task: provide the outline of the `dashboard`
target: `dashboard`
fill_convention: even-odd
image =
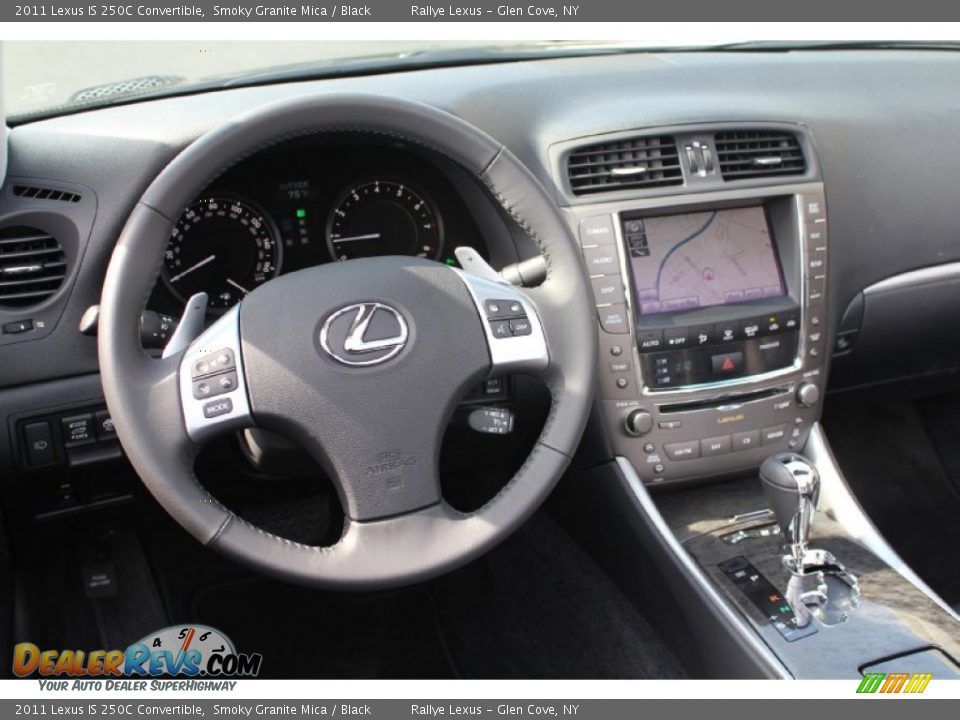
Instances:
[[[332,92],[375,93],[428,103],[476,125],[511,150],[560,209],[581,246],[595,295],[601,371],[596,383],[597,417],[585,447],[586,462],[628,456],[646,483],[667,484],[747,471],[769,452],[801,445],[829,390],[954,370],[960,365],[957,334],[948,332],[960,294],[960,246],[950,202],[960,144],[953,131],[958,97],[952,92],[960,58],[948,51],[812,51],[800,53],[706,53],[614,55],[450,68],[231,89],[94,110],[20,125],[10,133],[9,175],[0,195],[0,247],[22,247],[43,257],[44,283],[0,299],[0,391],[4,410],[0,465],[18,468],[23,420],[33,417],[73,417],[63,404],[100,407],[96,340],[77,331],[85,312],[98,302],[107,264],[124,223],[152,180],[189,142],[240,113],[287,98]],[[537,246],[480,185],[428,148],[348,133],[286,141],[240,161],[195,199],[172,227],[167,258],[146,307],[175,318],[192,292],[205,291],[216,316],[268,279],[320,264],[375,254],[410,254],[450,263],[456,246],[471,246],[498,268],[537,256]],[[778,145],[757,148],[765,178],[743,167],[724,178],[719,166],[727,133],[782,132],[793,139],[803,167]],[[626,158],[599,180],[589,168]],[[583,152],[602,155],[579,165]]]
[[[308,138],[284,143],[245,159],[221,176],[186,208],[172,230],[160,278],[147,307],[164,315],[178,315],[186,301],[197,292],[206,292],[210,313],[222,313],[259,286],[277,276],[316,265],[378,255],[402,255],[425,258],[456,266],[455,246],[470,246],[486,258],[488,251],[474,215],[457,186],[460,179],[455,166],[441,167],[422,151],[397,142],[385,142],[361,136],[339,134],[334,137]]]

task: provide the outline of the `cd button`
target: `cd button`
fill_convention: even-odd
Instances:
[[[733,451],[749,450],[760,445],[760,430],[753,430],[739,433],[732,434],[732,447]]]

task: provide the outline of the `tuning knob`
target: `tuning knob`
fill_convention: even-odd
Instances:
[[[627,433],[633,436],[641,436],[651,431],[653,427],[653,417],[648,411],[641,409],[635,409],[628,414],[625,420],[625,428]]]
[[[808,382],[803,382],[798,385],[796,392],[797,402],[803,407],[811,407],[817,404],[820,398],[820,393],[819,389],[814,383]]]

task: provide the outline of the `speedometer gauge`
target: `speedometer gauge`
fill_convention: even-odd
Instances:
[[[231,197],[215,196],[199,199],[187,208],[174,228],[164,258],[163,273],[167,286],[184,302],[192,295],[200,291],[208,293],[210,308],[228,309],[245,295],[277,274],[281,261],[281,249],[276,228],[271,220],[251,202]]]
[[[438,214],[425,195],[400,181],[374,179],[361,182],[349,188],[336,203],[327,221],[327,240],[332,256],[339,260],[382,255],[406,255],[436,259],[441,251],[442,230]]]

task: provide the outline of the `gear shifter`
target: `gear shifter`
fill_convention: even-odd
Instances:
[[[797,627],[805,627],[814,616],[828,626],[845,621],[849,612],[858,606],[860,593],[857,579],[828,551],[808,548],[811,527],[815,516],[820,488],[819,474],[815,466],[806,459],[794,453],[782,453],[769,458],[760,466],[760,476],[763,490],[777,518],[789,551],[783,558],[783,563],[791,574],[785,596],[794,611]]]
[[[760,476],[764,490],[786,539],[794,565],[799,568],[807,549],[807,545],[819,495],[820,479],[816,468],[803,457],[792,453],[782,453],[769,458],[760,466]]]

